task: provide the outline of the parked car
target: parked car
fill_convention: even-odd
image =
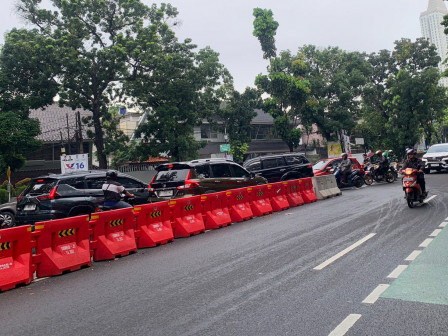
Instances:
[[[423,156],[422,159],[425,164],[425,173],[429,174],[431,170],[441,171],[442,170],[448,170],[448,143],[432,145],[428,150]]]
[[[324,159],[318,162],[314,165],[313,166],[314,176],[319,176],[332,174],[339,165],[341,164],[342,158],[338,157],[336,158],[330,158]],[[350,157],[348,158],[353,162],[352,169],[356,170],[360,170],[360,171],[364,176],[364,169],[363,167],[355,157]]]
[[[157,172],[148,186],[151,202],[160,201],[168,199],[185,197],[222,191],[230,189],[240,188],[267,183],[266,179],[248,171],[231,160],[221,159],[203,159],[187,162],[179,162],[160,165],[156,168]]]
[[[106,171],[82,171],[65,174],[53,174],[32,179],[29,186],[17,199],[17,207],[16,220],[18,224],[32,224],[36,222],[68,217],[95,212],[104,201],[104,195],[101,188],[106,179]],[[149,194],[145,183],[125,174],[118,173],[117,181],[123,185],[129,192],[135,195],[133,204],[143,204],[148,202]]]
[[[262,176],[267,179],[271,183],[294,179],[310,177],[314,177],[312,166],[308,159],[303,154],[293,153],[285,153],[287,154],[282,154],[263,156],[248,160],[243,164],[245,168],[254,173]]]
[[[15,226],[16,205],[16,202],[8,202],[10,203],[5,203],[0,205],[0,229],[8,228],[11,227]]]

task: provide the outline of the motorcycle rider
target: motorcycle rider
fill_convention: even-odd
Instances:
[[[121,194],[124,193],[128,197],[134,197],[134,195],[126,191],[124,187],[120,183],[116,181],[118,176],[115,171],[108,171],[106,174],[107,181],[103,184],[102,188],[104,195],[104,205],[113,209],[118,209],[132,207],[128,202],[121,201]]]
[[[379,165],[379,167],[376,172],[375,171],[376,176],[383,175],[385,174],[389,167],[389,162],[386,156],[384,156],[381,150],[377,150],[377,152],[375,153],[378,157],[378,160],[374,163]]]
[[[404,170],[408,168],[418,169],[417,177],[417,181],[421,188],[424,195],[425,194],[426,196],[426,185],[424,177],[424,173],[423,171],[424,165],[423,161],[416,157],[415,154],[415,150],[411,148],[407,150],[407,154],[408,158],[403,162],[402,170]]]
[[[341,157],[342,157],[342,161],[341,162],[340,167],[342,178],[342,182],[346,183],[350,183],[349,182],[348,178],[352,172],[352,161],[348,158],[348,154],[347,153],[343,153]]]

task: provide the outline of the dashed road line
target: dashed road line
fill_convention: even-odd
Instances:
[[[362,303],[371,304],[375,303],[377,300],[381,295],[390,285],[388,284],[379,284],[372,292],[372,293],[367,296],[362,302]]]
[[[420,255],[422,251],[418,250],[416,250],[412,252],[405,260],[406,261],[412,261],[416,259],[418,255]]]
[[[329,335],[330,336],[341,336],[345,335],[350,328],[355,324],[362,315],[358,314],[351,314],[345,318]]]
[[[314,270],[321,270],[332,263],[351,251],[362,244],[376,235],[376,233],[370,233],[370,234],[363,238],[358,241],[342,251],[314,268]]]
[[[419,246],[420,247],[424,247],[422,248],[428,247],[430,243],[435,239],[433,238],[428,238],[424,240]]]
[[[434,195],[432,196],[427,199],[423,201],[423,203],[427,203],[436,197],[438,196],[436,195]]]
[[[443,229],[437,229],[433,231],[429,236],[432,237],[436,237],[442,230]]]
[[[409,265],[400,265],[396,267],[387,277],[388,278],[396,279],[408,266]]]
[[[448,224],[448,222],[443,222],[438,226],[443,228],[446,227]]]

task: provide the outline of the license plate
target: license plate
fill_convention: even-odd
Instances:
[[[34,204],[26,204],[24,207],[24,211],[32,211],[36,209],[36,205]]]
[[[404,176],[403,181],[412,181],[415,179],[411,177],[405,177]]]
[[[172,190],[168,190],[166,191],[159,191],[159,197],[166,197],[173,196],[173,192]]]

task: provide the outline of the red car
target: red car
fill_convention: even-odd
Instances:
[[[342,158],[338,157],[336,158],[332,158],[324,159],[316,163],[313,167],[314,176],[319,176],[332,174],[337,166],[339,166],[342,160]],[[361,165],[355,157],[350,157],[348,158],[353,162],[352,169],[360,170],[363,175],[364,173],[363,165]]]

